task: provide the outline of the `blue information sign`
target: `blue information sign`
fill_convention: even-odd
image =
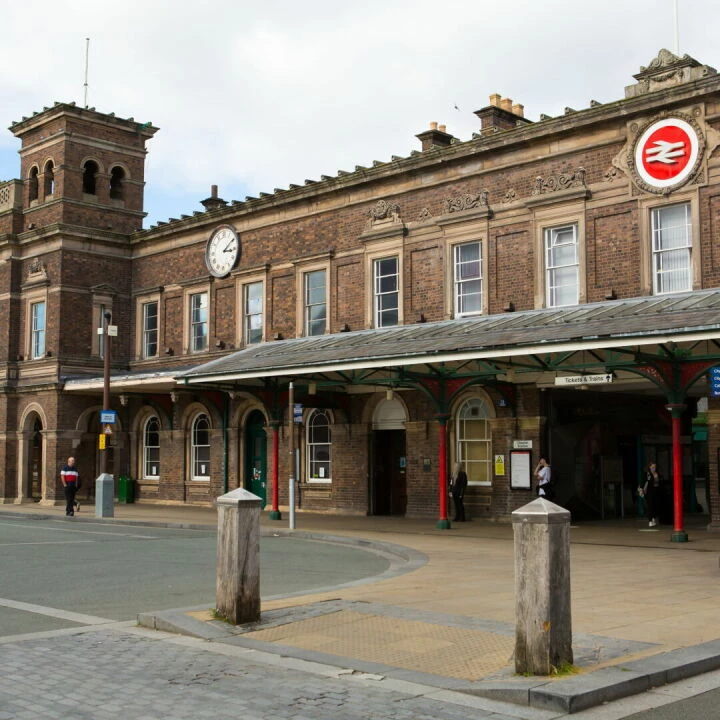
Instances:
[[[302,404],[296,402],[293,407],[293,418],[294,422],[298,424],[302,422]]]
[[[102,410],[100,414],[100,420],[101,424],[115,424],[117,415],[116,411],[112,410]]]
[[[710,369],[709,374],[710,393],[712,397],[720,397],[720,366],[715,366]]]

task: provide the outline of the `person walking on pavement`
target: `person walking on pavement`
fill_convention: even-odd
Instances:
[[[75,458],[71,455],[67,460],[67,464],[63,466],[60,472],[60,478],[64,489],[64,493],[66,504],[66,516],[74,516],[76,507],[79,507],[75,500],[75,496],[79,487],[79,474],[75,464]]]
[[[655,462],[651,462],[646,473],[645,484],[638,488],[638,495],[644,498],[646,514],[649,527],[653,527],[659,524],[659,509],[662,479]]]
[[[454,521],[461,521],[466,521],[464,503],[464,496],[467,485],[467,475],[463,468],[462,463],[457,463],[453,475],[451,482],[451,493],[455,510],[455,514]]]

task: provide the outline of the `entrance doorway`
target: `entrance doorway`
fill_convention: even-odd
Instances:
[[[373,435],[373,455],[372,470],[371,513],[375,515],[404,515],[407,506],[406,463],[406,443],[405,430],[374,430]]]
[[[29,456],[29,470],[27,478],[28,487],[27,498],[35,502],[39,502],[42,498],[42,478],[43,456],[42,423],[39,417],[36,417],[33,423],[30,439]]]
[[[248,491],[258,496],[261,500],[261,509],[266,506],[267,484],[266,480],[267,474],[267,438],[265,426],[265,419],[262,413],[258,410],[251,412],[246,425],[245,487]]]

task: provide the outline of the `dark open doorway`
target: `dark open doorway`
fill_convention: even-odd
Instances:
[[[405,515],[407,504],[406,467],[405,463],[406,443],[406,434],[404,430],[374,430],[373,435],[371,501],[371,515]]]

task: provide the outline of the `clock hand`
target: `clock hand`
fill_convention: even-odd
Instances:
[[[234,250],[233,245],[234,243],[231,241],[224,249],[223,251],[224,253],[231,252]]]

